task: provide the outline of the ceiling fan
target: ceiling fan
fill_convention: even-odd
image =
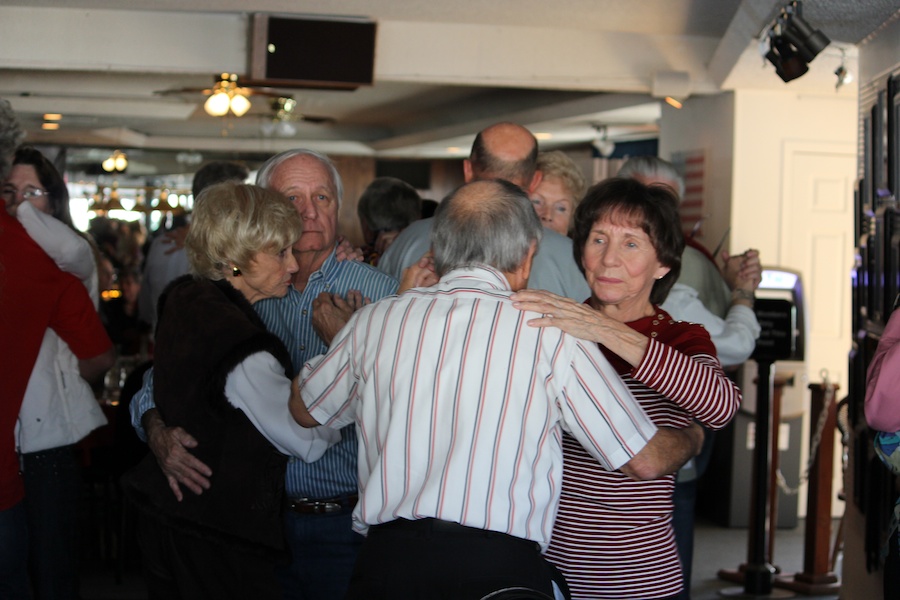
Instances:
[[[261,96],[273,99],[272,105],[273,119],[282,122],[301,120],[312,123],[324,123],[333,122],[334,118],[303,115],[295,111],[297,103],[291,95],[279,92],[269,86],[259,85],[246,81],[240,82],[238,74],[222,73],[214,79],[214,84],[209,88],[186,87],[154,92],[160,95],[191,94],[202,94],[208,97],[204,103],[204,110],[211,116],[225,116],[230,113],[238,118],[245,115],[252,106],[249,97],[254,96]]]
[[[271,112],[269,116],[264,117],[260,125],[260,131],[266,137],[292,137],[297,134],[296,121],[303,121],[315,124],[330,124],[334,122],[334,118],[328,117],[302,115],[297,110],[298,102],[291,96],[281,96],[273,99],[270,105]]]

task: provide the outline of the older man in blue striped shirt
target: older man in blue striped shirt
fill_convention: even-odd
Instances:
[[[340,177],[330,159],[309,150],[293,150],[276,155],[264,164],[257,177],[257,184],[280,192],[292,201],[304,220],[304,233],[293,249],[300,267],[285,298],[261,301],[254,306],[267,327],[283,341],[290,352],[294,368],[299,371],[308,359],[322,353],[357,302],[343,303],[340,298],[367,298],[374,301],[395,293],[399,282],[363,263],[337,260],[337,217],[343,190]],[[291,564],[281,571],[285,598],[309,600],[343,598],[362,538],[351,530],[351,512],[357,500],[357,437],[353,425],[341,430],[341,441],[330,448],[320,460],[309,464],[292,457],[286,472],[286,490],[290,503],[285,515],[285,531],[292,555]],[[146,430],[148,440],[177,497],[181,494],[180,484],[197,494],[209,486],[210,470],[188,452],[197,442],[183,429],[166,427],[152,404],[152,374],[131,406],[133,424],[140,435]]]

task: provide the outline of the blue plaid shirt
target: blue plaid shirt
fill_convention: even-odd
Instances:
[[[313,300],[323,291],[345,297],[350,290],[358,290],[365,297],[375,301],[397,292],[398,281],[366,264],[353,261],[337,261],[333,251],[320,269],[312,274],[303,293],[289,286],[286,297],[266,299],[256,303],[254,307],[269,330],[282,340],[290,353],[295,371],[299,372],[307,360],[325,352],[327,347],[314,331],[311,320]],[[291,498],[327,499],[357,492],[357,438],[354,424],[341,429],[342,440],[327,450],[323,457],[313,463],[306,463],[299,459],[290,457],[286,473],[286,493]],[[152,372],[145,377],[144,387],[130,404],[132,423],[141,438],[145,438],[140,419],[144,412],[154,407],[152,389]]]

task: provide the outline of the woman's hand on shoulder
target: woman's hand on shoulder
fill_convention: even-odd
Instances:
[[[544,290],[523,289],[510,296],[514,307],[520,310],[541,313],[542,317],[530,319],[527,323],[533,327],[543,327],[554,326],[575,337],[589,341],[600,342],[597,330],[607,318],[589,306]]]
[[[528,325],[535,327],[553,326],[574,337],[603,345],[633,366],[637,366],[642,359],[649,342],[647,337],[621,322],[588,305],[542,290],[531,290],[525,289],[510,296],[515,308],[542,313],[542,317],[529,320]]]

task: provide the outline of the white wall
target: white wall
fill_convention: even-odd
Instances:
[[[712,96],[699,96],[688,99],[680,111],[663,103],[660,129],[659,156],[670,159],[674,152],[705,150],[704,213],[709,215],[698,238],[712,252],[726,234],[731,223],[732,176],[734,157],[734,95],[729,93]],[[742,252],[746,247],[735,246],[731,243],[734,239],[732,230],[722,249],[738,248]]]
[[[763,265],[790,267],[801,271],[809,299],[809,316],[818,315],[819,327],[810,326],[806,372],[801,374],[790,399],[785,398],[786,410],[808,411],[808,381],[820,382],[819,369],[828,368],[831,382],[838,382],[843,393],[847,390],[847,353],[850,347],[849,321],[827,322],[823,315],[850,315],[849,265],[852,259],[853,172],[843,172],[837,185],[826,195],[833,200],[827,211],[840,230],[830,237],[832,252],[838,257],[825,274],[796,257],[800,253],[790,245],[798,238],[814,239],[818,232],[807,231],[813,220],[798,218],[792,184],[798,153],[829,160],[833,154],[852,164],[857,132],[857,104],[855,88],[815,95],[794,93],[787,88],[783,91],[759,91],[739,90],[721,95],[690,99],[681,110],[664,107],[661,123],[660,155],[667,158],[677,151],[705,150],[705,212],[710,213],[701,241],[713,248],[730,228],[724,248],[736,253],[752,247],[760,250]],[[805,420],[803,440],[790,443],[801,443],[801,463],[805,466],[810,424]],[[836,456],[834,491],[842,486],[839,463]],[[806,495],[803,489],[799,499],[799,514],[806,513]],[[833,514],[841,515],[843,505],[835,501]],[[787,475],[789,481],[795,484],[798,474]],[[783,231],[786,219],[792,218],[788,231]]]

